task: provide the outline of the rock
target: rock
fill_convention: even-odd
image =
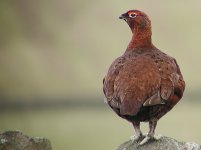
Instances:
[[[130,140],[125,142],[118,147],[117,150],[201,150],[201,146],[193,142],[180,142],[172,138],[168,137],[161,137],[158,141],[154,140],[151,141],[141,146],[137,145],[139,144],[139,141],[132,141]],[[140,140],[142,140],[141,138]]]
[[[51,145],[49,140],[42,137],[36,137],[32,138],[25,135],[22,132],[18,131],[7,131],[5,132],[0,134],[0,150],[52,150]]]

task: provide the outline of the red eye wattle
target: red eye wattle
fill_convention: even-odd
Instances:
[[[132,13],[130,13],[129,16],[131,18],[135,18],[136,16],[136,14]]]

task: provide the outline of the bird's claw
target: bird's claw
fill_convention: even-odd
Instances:
[[[139,144],[140,146],[145,144],[146,143],[151,140],[158,140],[163,136],[159,135],[151,136],[150,135],[146,135],[146,136]]]
[[[131,142],[132,141],[136,141],[138,140],[143,136],[141,134],[139,135],[134,135],[130,137]]]
[[[148,142],[151,138],[150,136],[146,136],[139,144],[140,146],[143,145]]]

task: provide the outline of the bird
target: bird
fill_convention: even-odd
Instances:
[[[119,18],[125,21],[131,29],[132,37],[124,53],[113,61],[108,70],[105,77],[103,79],[103,92],[107,103],[118,116],[132,123],[136,134],[130,138],[133,140],[139,141],[138,145],[142,145],[152,140],[158,140],[161,136],[155,136],[155,130],[158,120],[168,112],[179,102],[183,95],[185,88],[185,83],[176,59],[166,54],[154,46],[152,42],[152,32],[151,21],[148,16],[148,15],[141,11],[136,9],[134,10],[130,10],[120,15]],[[149,130],[145,136],[140,129],[140,122],[149,122]]]

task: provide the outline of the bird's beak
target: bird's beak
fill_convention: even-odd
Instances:
[[[124,19],[125,20],[126,19],[126,15],[124,14],[123,14],[119,16],[119,19]]]

